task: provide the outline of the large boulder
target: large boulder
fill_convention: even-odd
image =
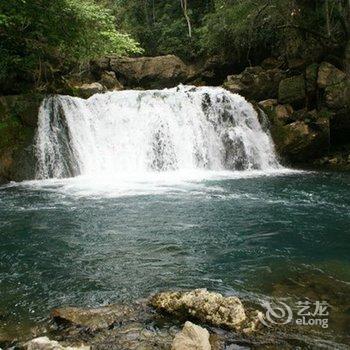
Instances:
[[[285,104],[302,105],[304,102],[306,97],[305,82],[305,78],[301,75],[288,78],[282,80],[279,85],[278,95],[278,99],[281,104]]]
[[[119,81],[126,86],[130,87],[159,88],[173,87],[188,80],[191,75],[191,71],[187,65],[178,57],[174,55],[164,55],[166,56],[148,57],[128,58],[110,57],[110,70],[114,71]]]
[[[242,303],[239,298],[233,296],[229,297],[225,297],[218,293],[209,292],[205,289],[199,289],[189,292],[165,292],[157,294],[151,298],[150,303],[155,309],[182,317],[191,317],[205,323],[220,327],[226,327],[235,330],[240,329],[242,325],[247,319],[246,313]]]
[[[330,119],[332,120],[332,113],[325,109],[319,110],[314,109],[310,111],[305,108],[299,110],[295,110],[289,105],[280,105],[273,100],[260,101],[258,105],[267,116],[270,124],[270,131],[276,147],[276,150],[282,159],[292,163],[307,163],[311,160],[316,159],[329,150],[330,142]]]
[[[319,68],[318,73],[318,77],[317,82],[319,87],[321,88],[325,88],[332,85],[337,84],[345,80],[346,74],[331,64],[327,62],[322,62]]]
[[[329,150],[329,118],[319,118],[317,122],[308,125],[305,121],[298,121],[282,126],[277,129],[272,128],[272,133],[278,153],[284,158],[290,161],[298,163],[304,163],[317,158]]]
[[[209,342],[209,332],[205,329],[188,321],[187,321],[184,326],[181,332],[176,335],[172,344],[171,350],[211,350],[211,346]]]
[[[280,82],[285,76],[284,72],[280,69],[277,68],[265,70],[262,67],[259,66],[255,67],[249,67],[244,70],[241,74],[228,76],[226,81],[223,86],[228,90],[234,93],[238,93],[250,99],[258,100],[262,100],[277,97],[279,84]]]

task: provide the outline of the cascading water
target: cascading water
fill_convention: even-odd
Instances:
[[[280,168],[270,136],[264,131],[252,106],[242,97],[220,88],[203,87],[199,88],[181,86],[172,89],[145,91],[122,91],[95,95],[87,100],[66,96],[56,96],[45,99],[40,109],[38,131],[36,141],[38,164],[37,179],[74,177],[78,175],[95,176],[113,176],[120,173],[139,173],[178,170],[183,171],[200,169],[211,170],[270,170]]]

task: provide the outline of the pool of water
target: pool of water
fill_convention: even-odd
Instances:
[[[350,173],[285,172],[275,173],[210,173],[183,177],[167,174],[144,177],[102,181],[82,178],[28,182],[0,187],[0,335],[12,329],[24,329],[46,319],[53,307],[65,305],[95,306],[141,298],[160,290],[203,287],[229,295],[237,294],[246,300],[257,302],[274,297],[293,302],[300,300],[327,300],[331,305],[329,334],[343,343],[349,340],[348,328],[350,304]]]

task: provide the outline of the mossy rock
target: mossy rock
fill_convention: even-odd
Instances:
[[[317,82],[319,87],[322,88],[326,88],[332,85],[338,84],[345,80],[346,76],[346,74],[331,64],[327,62],[322,62],[319,68],[318,73],[318,78]]]
[[[19,181],[27,179],[33,179],[35,175],[35,163],[34,140],[38,117],[39,107],[43,98],[43,95],[33,94],[24,95],[4,96],[0,97],[0,174],[1,182],[7,181]]]
[[[282,80],[279,85],[278,98],[279,102],[282,104],[302,105],[305,100],[306,96],[305,83],[305,78],[301,75],[288,78]]]
[[[350,109],[350,84],[344,81],[342,82],[334,85],[328,86],[325,90],[325,97],[327,106],[331,109],[336,110],[346,109]]]
[[[325,112],[321,114],[315,111],[302,111],[303,118],[294,122],[286,124],[284,119],[278,118],[275,107],[270,107],[268,108],[263,108],[270,121],[270,132],[275,144],[276,150],[281,159],[288,163],[298,164],[299,163],[307,163],[311,160],[315,159],[328,151],[330,140],[330,133],[329,114]],[[309,123],[305,120],[301,120],[308,115],[311,115]]]

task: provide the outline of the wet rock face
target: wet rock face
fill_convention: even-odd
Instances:
[[[191,317],[205,323],[220,327],[224,327],[235,330],[240,328],[247,318],[243,305],[237,297],[225,297],[218,293],[209,292],[203,288],[189,292],[165,292],[157,294],[151,298],[150,305],[158,310],[181,317]]]
[[[175,337],[171,349],[174,350],[211,350],[211,346],[209,342],[209,332],[205,329],[188,321],[187,321],[184,326],[181,332],[179,332]]]
[[[111,305],[104,307],[92,309],[84,309],[75,307],[71,307],[54,309],[51,314],[52,318],[58,323],[65,323],[71,325],[88,328],[89,330],[96,331],[96,330],[106,328],[116,323],[132,319],[136,315],[135,309],[129,307],[125,305],[119,305]]]
[[[278,145],[282,154],[288,155],[288,158],[297,162],[302,162],[310,159],[314,159],[328,149],[329,129],[329,122],[326,118],[318,121],[314,128],[303,121],[297,121],[282,127],[284,128],[285,136],[282,142]]]
[[[330,145],[330,126],[329,117],[323,112],[315,110],[309,111],[307,109],[295,110],[289,105],[279,105],[273,99],[259,102],[259,106],[265,112],[269,119],[270,123],[270,130],[275,143],[276,149],[279,155],[288,162],[297,163],[305,163],[313,160],[328,152]]]

